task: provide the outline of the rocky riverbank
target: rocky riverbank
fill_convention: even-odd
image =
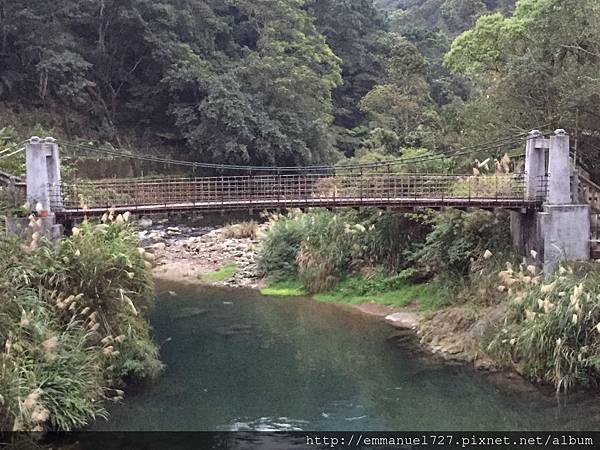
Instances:
[[[396,309],[385,314],[385,321],[399,331],[392,337],[398,338],[403,342],[409,338],[408,333],[412,335],[411,341],[417,344],[424,350],[445,360],[471,364],[477,369],[491,372],[495,372],[499,370],[498,366],[484,354],[479,345],[485,335],[495,323],[500,323],[504,313],[503,308],[486,308],[480,311],[464,307],[452,307],[433,312],[422,313],[413,309]],[[366,305],[361,305],[360,309],[364,309]]]
[[[153,273],[154,278],[196,284],[208,284],[231,287],[259,288],[262,284],[257,272],[256,257],[260,243],[258,236],[265,226],[254,224],[251,234],[242,236],[236,233],[236,225],[223,227],[196,227],[185,225],[174,225],[164,221],[156,223],[146,219],[139,222],[141,243],[146,250],[154,255],[155,265]],[[225,267],[229,268],[230,273],[220,277],[212,277]]]

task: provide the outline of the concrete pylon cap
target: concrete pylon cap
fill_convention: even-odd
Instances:
[[[37,136],[34,136],[30,138],[29,142],[32,144],[37,144],[41,143],[41,138]]]
[[[555,135],[558,136],[567,136],[567,132],[563,129],[558,129],[555,131]]]
[[[52,137],[46,137],[44,140],[45,144],[46,143],[52,144],[56,142],[56,139]]]
[[[535,137],[533,138],[541,137],[542,135],[542,133],[538,130],[532,130],[529,134],[530,137]]]

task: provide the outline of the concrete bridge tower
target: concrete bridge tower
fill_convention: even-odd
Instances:
[[[37,137],[32,137],[26,145],[26,167],[27,189],[27,200],[33,211],[39,203],[45,211],[51,212],[51,209],[62,209],[62,202],[60,192],[61,176],[59,152],[59,148],[55,139],[48,137],[43,140]]]
[[[26,143],[25,149],[26,155],[26,198],[31,212],[40,213],[35,230],[42,233],[51,239],[58,239],[62,234],[62,225],[57,225],[53,211],[62,210],[60,157],[58,144],[55,139],[48,137],[44,139],[33,137]],[[6,218],[6,233],[30,238],[34,231],[30,224],[29,218]]]
[[[533,250],[538,255],[537,262],[543,263],[544,273],[550,275],[561,261],[590,260],[591,214],[591,206],[586,204],[576,204],[577,193],[572,191],[571,177],[573,173],[570,161],[570,144],[568,134],[559,128],[550,139],[544,138],[538,130],[531,131],[527,144],[525,168],[525,196],[529,199],[544,200],[542,211],[528,210],[511,212],[511,230],[515,247],[524,250],[525,256],[530,256]]]

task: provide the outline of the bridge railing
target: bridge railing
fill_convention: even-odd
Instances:
[[[16,177],[1,171],[0,172],[0,201],[6,202],[11,206],[15,206],[23,204],[25,202],[26,194],[26,184],[20,177]]]
[[[238,205],[277,206],[328,205],[364,205],[410,201],[423,201],[427,203],[459,201],[466,204],[471,201],[479,203],[487,201],[493,202],[501,200],[523,202],[525,193],[523,177],[515,175],[467,176],[461,175],[437,175],[386,173],[360,173],[326,174],[295,174],[209,177],[201,178],[121,179],[102,181],[80,181],[50,186],[51,202],[62,197],[62,205],[54,204],[55,209],[80,209],[122,207],[136,207],[148,205],[194,205],[226,208]]]
[[[578,191],[579,199],[585,203],[590,205],[595,212],[600,212],[600,186],[588,178],[582,175],[579,175]]]

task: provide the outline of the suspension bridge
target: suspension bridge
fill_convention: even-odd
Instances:
[[[460,156],[471,152],[471,147],[445,154],[373,163],[339,166],[281,167],[260,167],[208,164],[160,158],[147,155],[127,155],[119,151],[69,143],[61,143],[62,148],[73,148],[110,157],[135,159],[220,172],[228,175],[198,177],[152,177],[95,181],[87,180],[65,181],[61,179],[57,142],[32,140],[26,144],[32,172],[37,171],[41,176],[28,176],[27,193],[30,204],[40,202],[51,210],[61,220],[81,217],[102,215],[109,208],[119,212],[127,211],[148,214],[203,210],[279,209],[321,207],[382,207],[386,208],[417,207],[439,208],[443,207],[508,208],[535,208],[541,205],[546,187],[544,177],[537,177],[535,190],[526,194],[525,176],[500,172],[485,176],[414,173],[406,173],[398,168],[443,158]],[[525,141],[526,137],[518,136],[490,143],[488,150],[493,151]],[[35,154],[44,155],[45,160],[34,167]]]
[[[439,155],[341,166],[271,167],[211,164],[162,158],[149,155],[133,155],[115,149],[36,138],[27,141],[23,148],[0,155],[0,159],[11,157],[23,150],[26,154],[26,181],[0,173],[0,183],[14,192],[24,191],[29,205],[39,205],[60,223],[102,215],[108,210],[143,214],[200,211],[255,210],[326,207],[379,208],[461,208],[506,209],[511,211],[514,244],[525,251],[546,252],[555,265],[557,259],[588,259],[592,242],[591,224],[597,216],[591,213],[592,209],[600,211],[600,187],[585,177],[575,177],[577,182],[573,183],[574,169],[571,164],[569,137],[563,130],[559,130],[548,139],[537,131]],[[128,158],[213,171],[219,175],[197,177],[152,177],[100,180],[62,180],[59,147],[93,152],[115,158]],[[489,174],[445,174],[407,173],[401,169],[440,158],[451,158],[472,154],[474,150],[498,151],[525,144],[523,169],[511,172],[505,166]]]

